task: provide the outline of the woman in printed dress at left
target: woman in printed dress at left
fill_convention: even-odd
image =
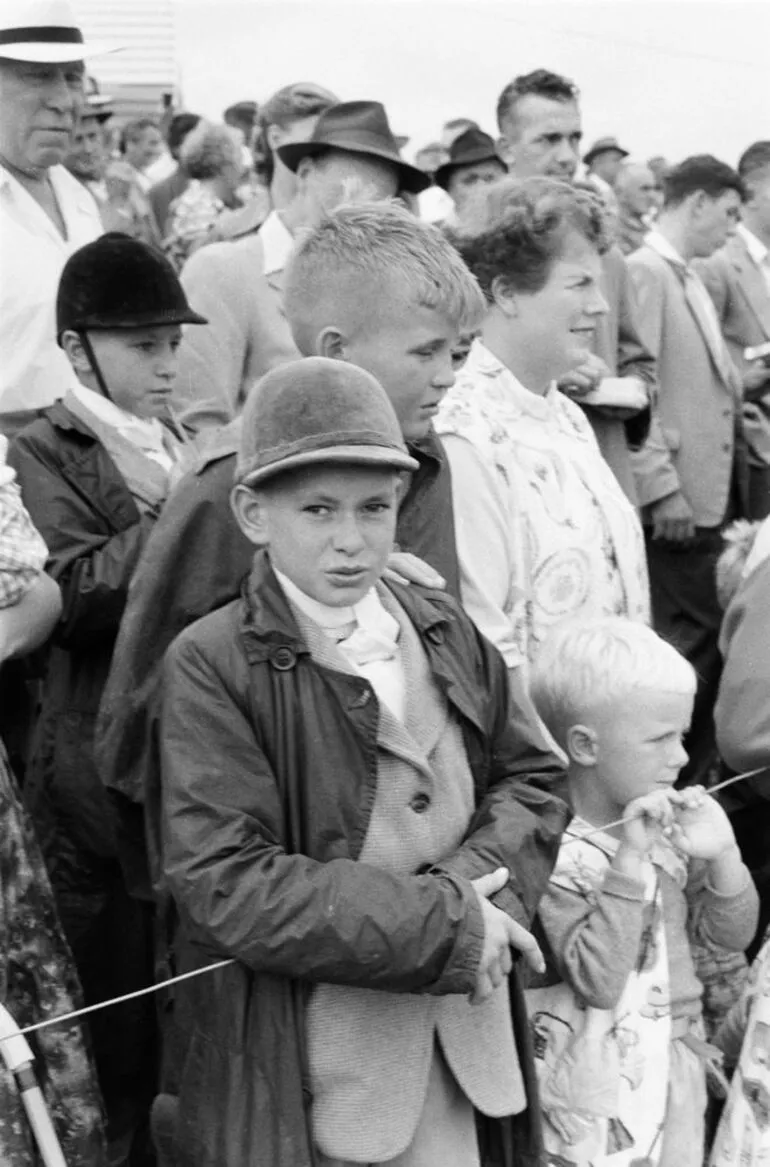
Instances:
[[[40,850],[22,804],[4,749],[0,744],[0,1001],[21,1028],[70,1012],[83,1002],[71,954],[63,935]],[[31,651],[47,638],[59,617],[61,602],[57,585],[43,572],[48,550],[23,506],[13,471],[5,464],[7,441],[0,437],[0,664]],[[68,1167],[102,1167],[104,1148],[101,1104],[93,1070],[79,1025],[47,1028],[28,1038],[35,1054],[35,1067]],[[4,1167],[28,1167],[36,1161],[34,1141],[14,1078],[0,1059],[0,1161]]]

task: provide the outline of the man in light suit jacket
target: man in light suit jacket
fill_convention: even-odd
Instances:
[[[202,336],[185,335],[173,401],[182,420],[197,430],[225,425],[241,412],[248,390],[267,370],[299,356],[281,305],[283,273],[296,231],[317,221],[324,211],[355,198],[390,199],[401,191],[417,193],[430,185],[430,178],[402,160],[383,107],[377,102],[358,101],[335,104],[321,114],[308,141],[280,145],[278,155],[297,176],[297,192],[289,207],[271,213],[257,233],[232,242],[214,243],[195,252],[182,269],[181,281],[188,295],[199,300],[210,324],[198,330]]]
[[[724,244],[737,225],[743,188],[739,175],[712,156],[692,156],[670,171],[665,180],[664,206],[655,228],[627,262],[637,291],[638,320],[646,343],[657,359],[659,387],[648,440],[634,457],[636,481],[645,527],[651,583],[653,616],[657,630],[674,644],[694,666],[700,680],[689,741],[690,760],[681,781],[706,781],[715,760],[713,706],[721,670],[717,641],[721,614],[716,595],[714,570],[724,524],[745,512],[747,501],[747,471],[741,426],[742,382],[729,355],[711,298],[690,263],[697,257],[705,257]]]
[[[655,387],[655,362],[640,337],[635,318],[634,297],[623,255],[615,246],[603,257],[601,290],[609,309],[597,328],[593,352],[585,363],[561,380],[558,387],[575,399],[587,415],[604,457],[631,501],[637,503],[628,447],[637,448],[646,436],[650,417],[646,399]],[[580,160],[581,120],[578,88],[566,78],[542,69],[513,79],[502,92],[497,103],[497,118],[501,136],[497,148],[513,177],[545,176],[573,183]],[[620,405],[594,404],[590,399],[603,381],[612,378]]]
[[[745,359],[743,350],[770,342],[770,170],[770,141],[760,141],[749,147],[739,161],[738,172],[746,188],[742,219],[734,236],[710,258],[695,265],[714,302],[729,351],[743,378],[744,402],[743,418],[749,459],[749,518],[763,520],[770,512],[770,369],[764,363]]]

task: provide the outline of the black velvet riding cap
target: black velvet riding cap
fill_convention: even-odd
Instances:
[[[68,329],[77,332],[190,323],[206,324],[207,320],[191,308],[173,266],[162,254],[150,246],[117,232],[110,232],[74,252],[66,262],[59,283],[56,306],[57,339]]]

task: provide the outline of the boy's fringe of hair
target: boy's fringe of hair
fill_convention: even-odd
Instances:
[[[716,567],[716,587],[719,603],[723,610],[727,608],[737,591],[742,579],[745,566],[754,544],[761,522],[739,519],[732,523],[723,533],[724,548],[719,557]]]
[[[538,653],[531,676],[530,691],[535,707],[557,742],[563,747],[569,727],[579,723],[595,709],[609,703],[628,701],[632,704],[637,691],[695,694],[697,680],[693,668],[678,651],[646,625],[618,617],[566,620],[551,631]]]
[[[365,309],[376,316],[377,303],[366,304],[366,299],[376,297],[377,290],[395,288],[403,301],[438,310],[462,332],[474,332],[486,313],[486,303],[476,280],[452,245],[439,229],[416,218],[410,211],[392,201],[349,203],[330,212],[318,225],[302,233],[289,260],[284,279],[284,308],[301,351],[305,351],[311,337],[304,335],[317,326],[325,305],[337,305],[342,297],[355,310]]]

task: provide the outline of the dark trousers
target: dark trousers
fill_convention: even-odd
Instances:
[[[722,528],[697,528],[695,538],[685,545],[652,539],[650,530],[645,531],[651,588],[653,622],[655,630],[685,656],[697,673],[698,683],[691,727],[684,742],[690,759],[680,776],[678,785],[713,784],[717,761],[717,753],[713,713],[722,667],[718,638],[722,615],[716,594],[715,573],[716,561],[722,549]]]
[[[107,1114],[108,1167],[152,1167],[154,1156],[151,1149],[149,1123],[150,1107],[156,1091],[158,1057],[155,1003],[151,995],[92,1014],[87,1020],[97,1072]],[[81,981],[85,1003],[92,1004],[128,993],[153,983],[153,907],[133,899],[127,894],[118,864],[106,860],[92,901],[64,894],[59,896],[59,907]]]
[[[770,467],[749,465],[749,510],[748,517],[753,520],[762,520],[770,514]]]

